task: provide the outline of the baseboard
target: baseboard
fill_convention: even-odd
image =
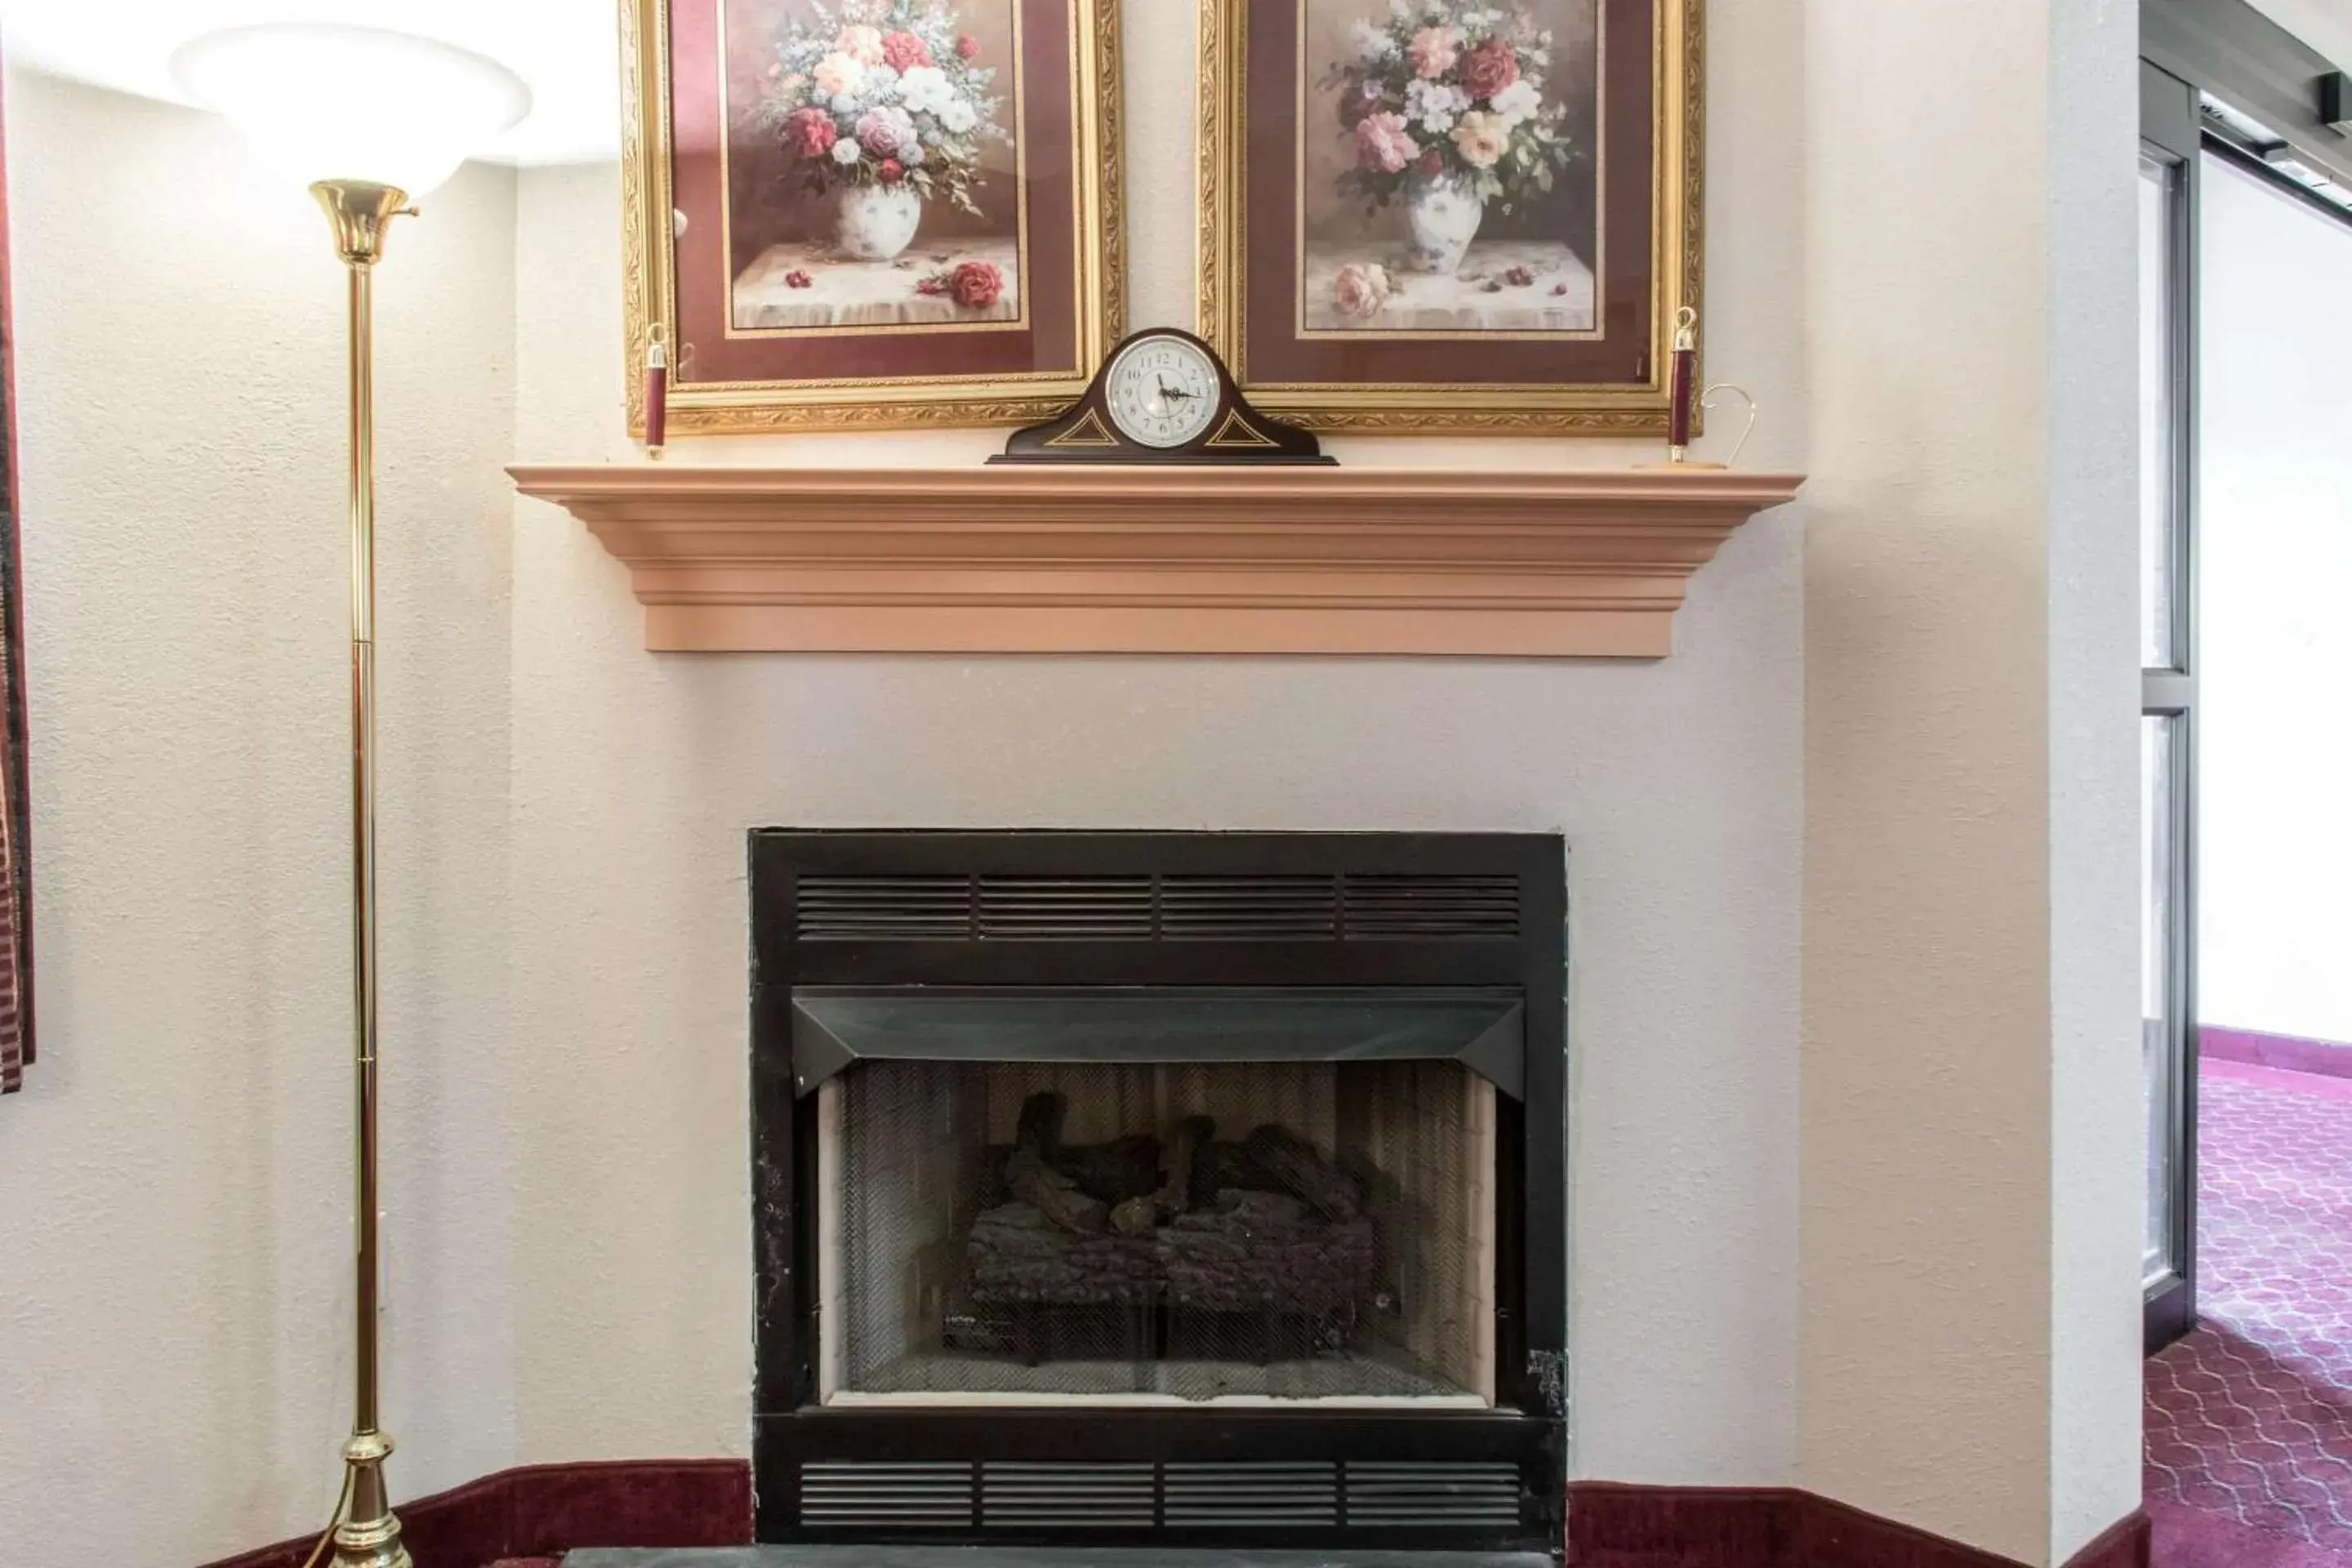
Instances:
[[[752,1540],[751,1486],[749,1461],[735,1459],[599,1461],[530,1466],[502,1471],[434,1495],[395,1502],[405,1543],[418,1563],[435,1568],[480,1568],[504,1558],[553,1557],[578,1546],[686,1547],[738,1545]],[[308,1536],[210,1563],[205,1568],[302,1568],[316,1538]]]
[[[2206,1058],[2327,1077],[2352,1079],[2352,1044],[2207,1025],[2199,1030],[2200,1054]]]
[[[581,1462],[518,1468],[396,1505],[413,1555],[433,1568],[483,1568],[504,1558],[553,1557],[574,1548],[594,1546],[689,1547],[746,1544],[752,1535],[751,1479],[749,1462],[731,1459]],[[2014,1562],[1871,1515],[1836,1501],[1786,1489],[1667,1488],[1580,1481],[1570,1487],[1568,1568],[2020,1568]],[[2149,1524],[2137,1510],[2075,1555],[2066,1568],[2149,1568]],[[216,1562],[205,1568],[302,1568],[315,1538],[304,1537]]]
[[[1572,1568],[2021,1568],[2015,1562],[1866,1513],[1839,1502],[1794,1489],[1665,1488],[1580,1481],[1570,1488],[1567,1563]],[[2078,1553],[2066,1568],[2148,1568],[2149,1528],[2145,1514],[2135,1511]]]

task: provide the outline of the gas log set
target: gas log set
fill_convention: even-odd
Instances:
[[[1042,1091],[1023,1103],[1014,1144],[988,1149],[984,1166],[992,1179],[966,1242],[971,1311],[950,1321],[948,1341],[961,1349],[1012,1351],[1031,1365],[1076,1345],[1087,1353],[1170,1353],[1167,1309],[1181,1309],[1194,1330],[1206,1327],[1195,1314],[1224,1315],[1216,1334],[1228,1352],[1261,1361],[1344,1345],[1363,1316],[1379,1304],[1380,1241],[1358,1181],[1328,1162],[1312,1143],[1276,1123],[1261,1124],[1238,1142],[1221,1139],[1210,1117],[1187,1117],[1164,1139],[1140,1133],[1091,1145],[1063,1142],[1064,1097]]]

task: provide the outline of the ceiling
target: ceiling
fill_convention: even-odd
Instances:
[[[498,59],[522,77],[535,95],[533,111],[491,154],[524,163],[588,162],[614,158],[618,149],[617,18],[613,0],[0,0],[0,29],[9,62],[139,95],[185,101],[171,81],[167,61],[181,42],[218,28],[266,21],[329,21],[383,26],[437,37]]]
[[[500,60],[527,80],[536,99],[532,114],[493,153],[525,163],[607,160],[617,154],[617,21],[612,0],[0,0],[0,26],[10,62],[147,97],[179,100],[166,65],[177,45],[208,30],[261,21],[315,20],[377,25],[436,37]],[[2352,0],[2253,0],[2253,4],[2321,51],[2352,69]]]
[[[2345,0],[2250,0],[2252,5],[2341,69],[2352,69],[2352,4]]]

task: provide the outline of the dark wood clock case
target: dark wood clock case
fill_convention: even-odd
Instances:
[[[1334,465],[1313,434],[1262,414],[1247,402],[1214,350],[1194,335],[1174,329],[1152,328],[1130,335],[1108,353],[1081,399],[1055,419],[1012,432],[1003,453],[987,459],[992,463]],[[1219,406],[1202,435],[1185,445],[1160,449],[1131,441],[1121,433],[1108,408],[1108,379],[1121,352],[1141,338],[1180,338],[1202,349],[1214,367],[1219,384]]]

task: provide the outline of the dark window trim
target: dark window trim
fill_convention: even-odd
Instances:
[[[2244,0],[2141,0],[2141,52],[2143,58],[2201,91],[2208,92],[2278,132],[2302,161],[2327,174],[2336,183],[2352,186],[2352,141],[2321,120],[2320,80],[2332,72],[2352,68],[2352,62],[2331,61]]]
[[[2171,807],[2172,879],[2168,901],[2172,926],[2166,934],[2170,984],[2167,1123],[2171,1136],[2169,1270],[2147,1288],[2143,1342],[2151,1354],[2193,1328],[2196,1310],[2197,1038],[2194,931],[2198,633],[2198,380],[2200,231],[2204,145],[2198,88],[2145,58],[2141,68],[2141,143],[2144,155],[2170,167],[2170,258],[2167,268],[2172,457],[2170,545],[2173,583],[2170,667],[2142,671],[2142,714],[2171,720],[2174,736],[2168,795]],[[2177,5],[2179,0],[2148,0],[2150,5]]]

